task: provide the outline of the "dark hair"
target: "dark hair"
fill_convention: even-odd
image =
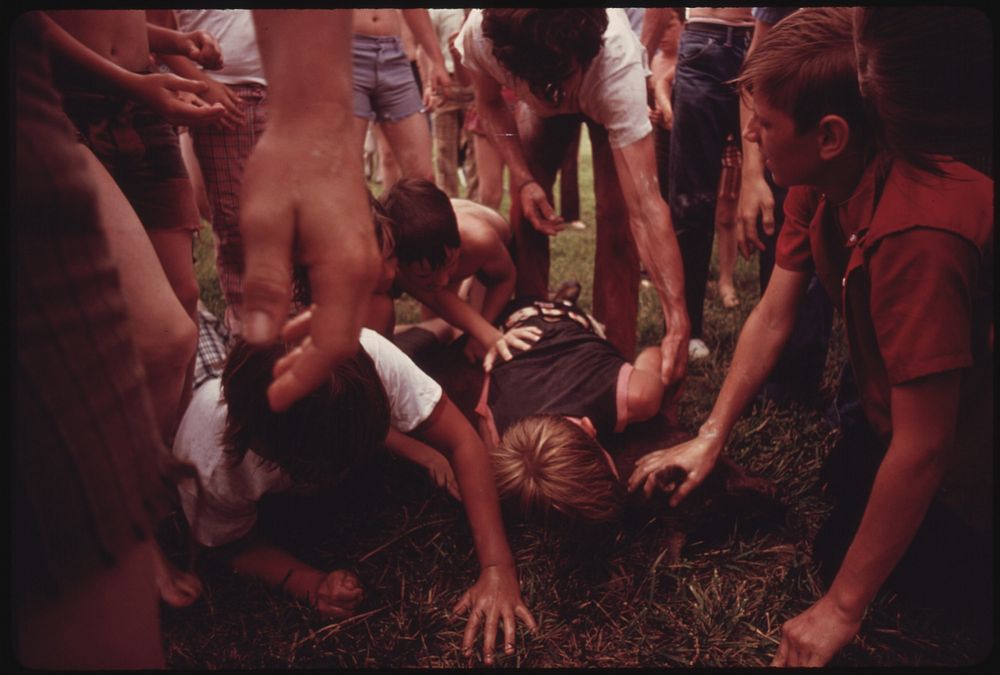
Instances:
[[[854,32],[862,94],[870,105],[880,144],[893,155],[921,168],[939,173],[930,155],[950,155],[992,174],[993,130],[993,43],[991,21],[977,8],[950,6],[914,6],[910,7],[859,7],[854,10]]]
[[[373,195],[370,190],[366,190],[378,245],[383,256],[394,249],[395,243],[392,231],[392,222],[381,203]],[[311,285],[309,281],[307,268],[303,265],[293,265],[292,293],[295,306],[300,310],[307,309],[312,303]]]
[[[458,249],[461,243],[456,216],[448,196],[432,182],[424,179],[404,178],[396,182],[390,190],[382,196],[382,204],[392,226],[398,260],[402,265],[426,260],[432,268],[438,268],[445,264],[448,249]]]
[[[263,346],[253,346],[238,337],[227,358],[222,375],[222,392],[228,408],[222,443],[233,462],[238,464],[250,450],[287,472],[296,482],[325,485],[332,484],[373,450],[381,447],[388,432],[390,412],[388,399],[371,357],[362,349],[354,356],[334,368],[331,376],[317,389],[280,413],[271,410],[267,398],[267,390],[275,363],[286,354],[286,345],[279,343]]]
[[[839,115],[847,121],[853,141],[865,148],[870,139],[870,129],[864,103],[859,90],[853,38],[852,9],[847,7],[811,7],[798,10],[777,23],[766,35],[746,59],[735,83],[748,94],[761,93],[770,104],[791,115],[798,133],[814,128],[822,117],[829,114]]]
[[[516,77],[527,82],[531,93],[539,99],[555,104],[561,84],[567,80],[577,68],[584,72],[603,47],[603,35],[608,25],[607,9],[603,8],[563,9],[488,8],[483,10],[482,32],[492,45],[492,54],[503,67]]]

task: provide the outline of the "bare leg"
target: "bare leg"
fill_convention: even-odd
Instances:
[[[568,148],[564,159],[559,171],[560,195],[560,204],[559,211],[561,216],[567,221],[580,220],[580,205],[578,163],[581,124],[576,123],[575,137]]]
[[[421,178],[434,182],[431,136],[423,113],[416,113],[397,122],[384,122],[379,125],[388,141],[398,163],[401,175],[410,178]]]
[[[589,126],[592,146],[596,211],[596,240],[593,291],[594,316],[607,326],[607,339],[628,359],[634,354],[636,343],[636,326],[638,310],[639,259],[629,222],[628,209],[620,188],[606,131],[594,123]]]
[[[200,164],[195,152],[191,135],[186,131],[177,134],[185,167],[191,179],[201,219],[211,222],[213,217]]]
[[[384,129],[381,124],[374,124],[372,128],[375,136],[379,159],[379,171],[382,185],[384,189],[389,189],[394,183],[398,181],[402,174],[400,166],[392,149],[385,135]]]
[[[193,360],[197,337],[197,325],[183,307],[166,276],[148,236],[131,206],[104,167],[89,150],[84,155],[97,188],[98,206],[112,257],[119,271],[123,297],[126,305],[134,339],[143,365],[160,433],[165,439],[171,437],[180,413],[178,407],[182,397],[188,364]],[[187,265],[191,265],[189,251]]]
[[[31,668],[58,669],[163,669],[165,665],[161,641],[156,588],[153,577],[153,544],[148,541],[135,545],[111,567],[90,577],[74,592],[56,602],[38,602],[17,612],[16,626],[18,655],[22,663]]]
[[[718,288],[721,301],[724,307],[731,308],[738,306],[739,300],[736,294],[734,282],[734,274],[737,256],[735,235],[734,231],[736,200],[729,197],[720,197],[716,204],[715,218],[716,240],[719,268],[719,281]]]
[[[478,202],[493,209],[499,209],[502,200],[504,188],[503,184],[504,164],[502,157],[493,143],[487,137],[474,133],[473,139],[479,183],[478,194]]]
[[[147,231],[151,242],[168,280],[182,306],[196,327],[198,322],[197,307],[199,289],[194,270],[192,258],[193,236],[191,232],[184,230],[165,230],[161,231]],[[178,420],[185,410],[192,394],[194,363],[193,353],[185,370],[185,378],[178,404]]]

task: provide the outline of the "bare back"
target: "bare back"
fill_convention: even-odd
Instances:
[[[354,9],[352,13],[353,17],[352,32],[358,34],[377,36],[401,36],[401,16],[399,10],[395,9]]]
[[[140,72],[148,68],[150,54],[146,23],[146,14],[144,10],[51,10],[46,13],[57,23],[80,42],[98,54],[119,66],[133,72]]]
[[[688,21],[693,21],[700,20],[712,23],[720,23],[728,25],[753,25],[753,19],[751,11],[751,7],[695,7],[689,9],[688,16]]]

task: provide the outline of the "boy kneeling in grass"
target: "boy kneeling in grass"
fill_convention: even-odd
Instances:
[[[173,452],[198,468],[201,490],[191,480],[180,484],[181,503],[197,542],[215,548],[236,571],[286,589],[327,615],[341,619],[354,614],[364,593],[357,577],[348,570],[321,571],[263,539],[255,527],[258,503],[265,494],[334,489],[348,471],[382,444],[425,465],[418,457],[430,457],[439,472],[451,476],[450,466],[432,446],[449,456],[472,530],[481,569],[479,579],[460,599],[453,611],[471,610],[462,646],[470,654],[476,631],[484,619],[484,661],[492,662],[496,628],[502,619],[506,653],[513,653],[516,614],[532,630],[536,624],[520,595],[515,568],[503,528],[486,451],[469,424],[436,383],[387,340],[370,329],[361,330],[362,349],[348,361],[336,367],[322,387],[281,413],[271,411],[266,391],[273,374],[287,367],[289,346],[281,343],[257,348],[238,341],[229,354],[221,378],[211,379],[198,389],[177,431]],[[294,342],[307,336],[311,317],[306,311],[286,327],[285,337]],[[455,486],[442,479],[455,495]]]
[[[494,346],[506,360],[511,355],[500,332],[492,325],[509,299],[515,287],[515,268],[507,248],[509,229],[503,218],[493,210],[462,200],[449,200],[446,194],[429,181],[421,179],[401,179],[380,199],[392,224],[399,267],[397,287],[425,305],[424,319],[430,318],[429,310],[455,328],[468,334],[471,338],[466,349],[466,357],[480,359]],[[461,288],[469,279],[482,285],[483,291],[470,290],[472,305],[459,296],[467,291]]]
[[[983,595],[989,598],[992,496],[991,386],[992,360],[989,331],[992,308],[989,266],[993,253],[993,181],[951,158],[924,157],[922,167],[876,152],[859,86],[850,8],[807,8],[777,23],[745,62],[738,81],[752,100],[753,115],[744,134],[758,144],[777,185],[792,187],[785,203],[786,221],[778,241],[776,267],[764,295],[742,329],[731,365],[714,407],[694,440],[641,457],[629,482],[630,488],[674,490],[671,503],[676,505],[710,474],[738,417],[761,386],[791,332],[797,309],[814,270],[842,312],[861,403],[881,446],[853,456],[853,472],[840,491],[860,494],[864,512],[839,526],[855,533],[825,594],[807,610],[784,624],[774,665],[823,665],[856,635],[868,605],[891,573],[907,568],[922,579],[917,589],[952,588],[970,605]],[[961,524],[972,539],[988,543],[979,559],[952,549],[977,550],[951,533]],[[931,521],[956,523],[928,539],[925,530]]]

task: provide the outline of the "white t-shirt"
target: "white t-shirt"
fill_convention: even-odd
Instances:
[[[221,438],[225,427],[227,408],[221,394],[220,380],[216,378],[208,381],[196,390],[178,428],[173,447],[174,455],[196,466],[202,486],[200,503],[194,479],[185,479],[178,485],[183,509],[197,541],[208,546],[219,546],[238,540],[250,531],[257,519],[257,503],[264,494],[285,492],[296,486],[285,471],[267,466],[264,459],[251,450],[236,466],[221,446]],[[403,433],[411,431],[429,417],[441,399],[442,389],[391,342],[374,331],[362,329],[361,345],[373,360],[389,400],[392,426]]]
[[[260,55],[257,44],[251,10],[247,9],[213,10],[175,10],[179,30],[183,32],[202,30],[215,37],[221,46],[224,65],[222,69],[207,72],[212,78],[226,85],[257,84],[267,86]]]
[[[510,88],[541,117],[573,113],[582,113],[608,130],[610,147],[619,148],[632,144],[653,131],[648,116],[646,78],[650,74],[647,64],[647,54],[631,28],[626,13],[621,9],[608,9],[608,26],[603,36],[603,47],[583,75],[578,90],[569,92],[559,107],[554,107],[534,97],[525,81],[516,78],[493,57],[491,44],[482,33],[482,9],[471,12],[455,42],[461,57],[463,66],[481,75],[485,75]]]

